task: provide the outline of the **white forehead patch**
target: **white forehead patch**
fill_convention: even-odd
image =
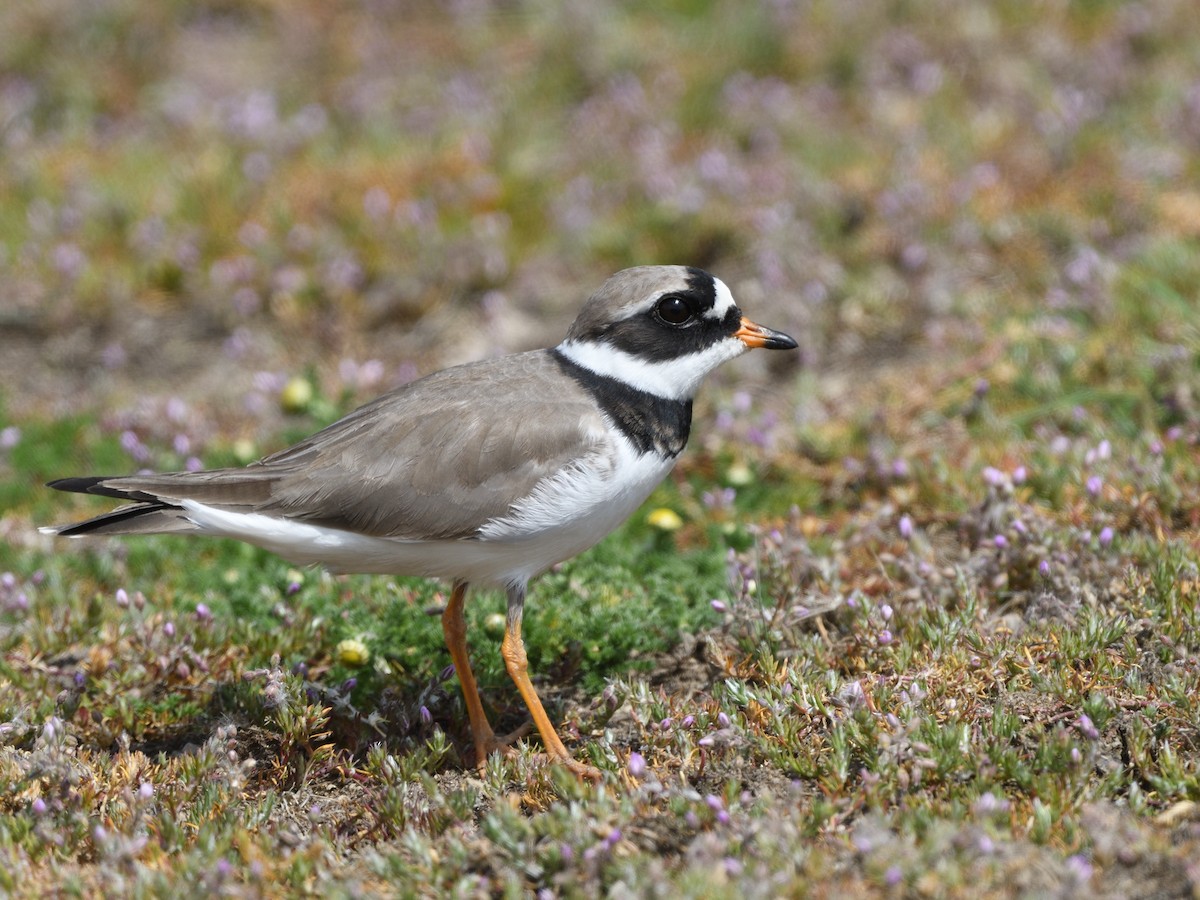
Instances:
[[[704,316],[718,321],[724,319],[730,309],[736,306],[732,293],[722,280],[713,276],[715,292],[715,301],[711,310],[705,312]]]

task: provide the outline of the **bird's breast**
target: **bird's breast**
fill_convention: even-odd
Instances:
[[[623,434],[617,433],[594,451],[542,480],[529,495],[516,502],[506,515],[490,520],[479,530],[479,539],[485,541],[522,541],[535,538],[553,545],[552,555],[559,554],[549,564],[560,561],[593,545],[617,527],[636,510],[673,467],[676,457],[653,450],[643,452]]]

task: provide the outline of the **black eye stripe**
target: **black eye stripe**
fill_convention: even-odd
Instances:
[[[714,277],[698,269],[687,269],[685,278],[647,286],[641,303],[633,308],[617,301],[628,301],[627,297],[613,296],[609,308],[585,309],[568,333],[568,340],[604,344],[635,357],[650,361],[665,361],[702,352],[725,340],[733,338],[740,326],[741,312],[725,293],[721,292],[721,312],[718,318],[713,314],[718,305],[717,281]],[[680,298],[692,313],[684,323],[674,325],[660,313],[660,304],[670,297]]]
[[[657,298],[647,313],[607,324],[589,334],[584,338],[600,341],[639,358],[650,360],[667,360],[703,351],[722,340],[732,337],[740,325],[741,312],[736,306],[731,307],[721,319],[714,319],[703,314],[715,304],[715,292],[710,292],[713,301],[706,306],[704,292],[690,289],[673,291]],[[660,313],[661,303],[671,298],[680,298],[691,312],[686,321],[681,324],[673,324]]]

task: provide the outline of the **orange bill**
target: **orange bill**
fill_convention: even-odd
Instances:
[[[793,349],[798,346],[796,341],[788,335],[753,322],[744,316],[741,320],[739,329],[735,332],[734,336],[740,339],[748,347],[754,349],[760,348],[767,349]]]

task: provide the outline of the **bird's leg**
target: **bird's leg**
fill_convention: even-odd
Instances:
[[[509,586],[506,625],[501,651],[508,673],[516,685],[526,704],[545,747],[547,754],[552,760],[565,766],[580,777],[597,780],[602,776],[598,769],[575,760],[566,749],[549,719],[529,677],[527,659],[521,632],[525,594],[525,585]]]
[[[481,769],[486,763],[487,756],[497,745],[497,740],[484,711],[474,676],[470,665],[466,641],[466,624],[463,610],[467,586],[467,582],[459,581],[454,583],[449,601],[442,616],[444,638],[459,680],[466,705],[476,751],[476,763]]]

